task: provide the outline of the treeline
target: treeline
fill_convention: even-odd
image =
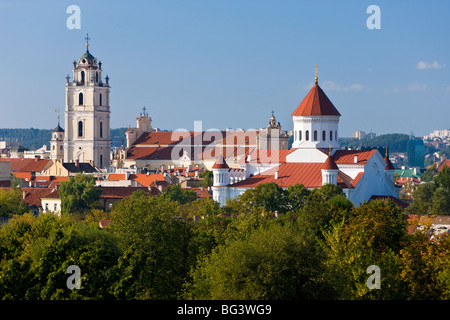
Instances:
[[[352,138],[343,138],[339,139],[340,146],[347,148],[383,148],[388,147],[389,152],[407,152],[407,145],[409,138],[409,136],[405,134],[387,134],[378,136],[374,138],[365,138],[360,140]]]
[[[407,232],[408,225],[400,208],[390,201],[378,200],[354,207],[337,186],[327,185],[311,191],[298,184],[285,190],[270,182],[247,191],[238,199],[231,201],[223,208],[211,199],[196,199],[195,193],[174,186],[158,196],[149,196],[142,192],[136,192],[130,197],[115,203],[108,213],[95,208],[95,195],[81,206],[68,205],[78,213],[63,213],[61,217],[50,214],[41,214],[38,218],[28,214],[16,215],[0,228],[0,298],[5,299],[227,299],[273,300],[312,299],[450,299],[450,237],[442,237],[430,242],[428,229],[411,234]],[[67,269],[71,265],[79,266],[80,273],[80,289],[69,289]],[[367,269],[372,266],[378,266],[380,273],[379,290],[369,286]],[[77,177],[78,184],[90,188],[90,179]],[[109,227],[100,228],[98,222],[105,219],[114,222]],[[82,191],[74,195],[83,201]]]
[[[15,145],[21,145],[26,148],[30,150],[35,150],[40,148],[45,144],[48,148],[50,142],[52,129],[45,129],[27,128],[29,129],[15,128],[11,129],[7,128],[0,129],[0,141],[6,141],[11,142]],[[111,129],[110,132],[111,137],[113,146],[119,147],[126,144],[125,132],[127,128],[117,128],[115,129]]]

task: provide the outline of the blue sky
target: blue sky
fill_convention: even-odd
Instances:
[[[292,130],[291,114],[312,86],[315,74],[314,67],[318,63],[319,84],[341,113],[340,136],[350,136],[354,130],[372,131],[378,133],[412,133],[418,136],[427,134],[436,129],[450,128],[450,1],[343,1],[257,0],[85,1],[48,1],[0,0],[0,128],[55,128],[57,119],[55,109],[64,110],[65,93],[64,88],[66,74],[72,75],[72,62],[85,52],[84,39],[86,32],[90,37],[90,52],[103,62],[104,76],[109,75],[111,87],[111,128],[134,126],[136,117],[146,105],[155,126],[163,129],[194,128],[194,121],[203,120],[203,129],[257,128],[266,126],[273,110],[284,129]],[[367,29],[367,6],[377,4],[381,11],[381,30]],[[67,29],[66,22],[70,15],[65,12],[70,5],[78,5],[81,10],[81,29]]]

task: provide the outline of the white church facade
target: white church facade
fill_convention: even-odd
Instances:
[[[369,150],[341,150],[338,142],[339,134],[339,119],[341,115],[320,87],[316,75],[315,84],[292,114],[294,140],[291,150],[273,150],[269,152],[262,150],[247,154],[245,158],[240,164],[240,168],[245,178],[238,181],[232,179],[235,169],[230,168],[223,157],[219,156],[212,168],[214,177],[213,192],[213,199],[224,205],[228,199],[236,198],[250,188],[255,188],[258,184],[273,182],[284,189],[291,185],[301,184],[310,189],[319,188],[323,185],[329,183],[341,186],[344,193],[353,204],[358,205],[368,200],[373,196],[390,196],[398,198],[398,190],[393,181],[394,168],[388,157],[383,157],[377,149]]]

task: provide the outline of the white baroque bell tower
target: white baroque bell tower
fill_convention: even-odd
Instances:
[[[110,134],[110,108],[109,99],[110,89],[108,76],[102,82],[102,63],[98,61],[89,51],[89,38],[87,34],[86,39],[86,51],[78,60],[73,62],[73,82],[67,74],[65,88],[66,93],[65,114],[64,155],[64,162],[90,162],[98,168],[106,168],[110,166],[110,147],[111,143]]]

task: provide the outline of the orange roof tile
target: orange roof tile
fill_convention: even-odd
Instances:
[[[309,116],[313,115],[332,116],[339,116],[341,115],[323,91],[316,82],[312,89],[308,93],[296,109],[292,114],[292,116]]]
[[[338,150],[332,155],[333,159],[337,165],[344,164],[352,164],[365,165],[367,162],[373,155],[377,150],[378,149],[374,149],[370,150]],[[358,161],[356,164],[354,161],[356,155],[358,157]]]
[[[446,166],[450,168],[450,160],[445,160],[445,162],[444,160],[438,168],[438,172],[439,172]]]
[[[219,156],[216,161],[212,167],[212,169],[225,169],[229,168],[229,167],[226,162],[222,155],[219,155]]]
[[[328,156],[327,160],[325,162],[322,167],[322,169],[329,170],[338,170],[338,167],[335,162],[331,156]]]
[[[129,180],[133,180],[136,181],[144,187],[147,187],[155,181],[165,181],[165,179],[164,174],[148,174],[150,175],[144,174],[130,174],[129,179]]]
[[[11,171],[20,172],[40,172],[44,170],[51,160],[49,159],[41,159],[19,158],[0,158],[0,162],[9,162],[11,165]]]

